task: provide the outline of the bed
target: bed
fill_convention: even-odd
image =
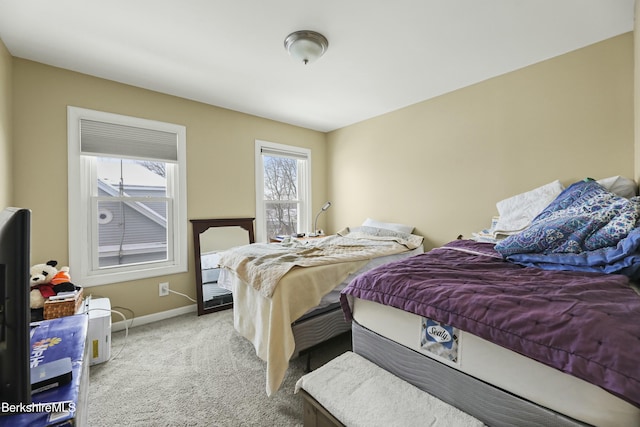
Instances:
[[[332,236],[284,243],[256,244],[242,246],[219,253],[220,274],[217,285],[232,291],[234,303],[234,328],[252,343],[258,356],[267,363],[266,382],[266,391],[269,396],[278,390],[284,378],[290,359],[311,348],[337,335],[350,331],[352,325],[345,320],[339,301],[341,289],[355,276],[379,265],[423,252],[422,237],[402,231],[368,225],[345,229]]]
[[[458,240],[411,258],[394,262],[359,275],[342,291],[341,300],[345,314],[352,322],[354,351],[420,388],[493,426],[576,425],[616,426],[640,425],[640,371],[636,359],[640,349],[640,296],[636,285],[638,258],[638,199],[622,199],[587,179],[564,190],[523,231],[497,243]]]
[[[223,306],[226,304],[231,304],[233,300],[229,290],[222,287],[218,284],[220,276],[219,257],[218,251],[212,251],[210,252],[202,253],[200,257],[201,261],[201,268],[202,294],[203,304],[205,309],[210,309]]]

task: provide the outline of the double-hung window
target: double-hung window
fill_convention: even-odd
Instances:
[[[68,110],[69,220],[69,264],[77,283],[88,286],[134,280],[187,271],[186,210],[186,130],[183,126],[85,109],[69,106]]]
[[[305,233],[310,230],[311,200],[310,194],[311,182],[311,154],[309,149],[279,144],[263,141],[256,141],[256,240],[263,242],[278,236],[284,236],[296,233]]]

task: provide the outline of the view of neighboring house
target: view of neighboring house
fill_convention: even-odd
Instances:
[[[167,223],[166,178],[144,166],[139,162],[131,160],[102,158],[98,165],[96,209],[99,220],[99,267],[105,267],[115,265],[161,260],[167,258]]]

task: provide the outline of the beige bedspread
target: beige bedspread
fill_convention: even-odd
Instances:
[[[423,237],[368,227],[360,227],[354,230],[344,229],[337,235],[304,243],[282,244],[252,244],[220,253],[220,265],[222,269],[219,285],[232,291],[234,299],[234,327],[243,336],[253,343],[257,355],[267,363],[266,393],[270,395],[279,389],[295,349],[295,344],[291,324],[311,309],[317,306],[325,295],[374,258],[408,252],[422,245]]]
[[[266,393],[270,396],[279,389],[288,367],[289,361],[295,350],[295,342],[291,324],[312,308],[318,305],[322,297],[353,273],[366,264],[368,260],[361,260],[329,265],[324,265],[308,268],[294,268],[281,279],[271,298],[265,298],[260,292],[245,282],[232,272],[228,272],[231,278],[231,285],[234,298],[234,327],[244,337],[253,343],[257,356],[267,362],[266,383]]]
[[[371,227],[360,227],[354,231],[346,228],[335,235],[321,239],[304,242],[293,241],[288,244],[271,244],[261,243],[242,246],[230,249],[219,254],[219,267],[234,271],[237,276],[260,292],[266,298],[272,297],[278,283],[285,274],[294,267],[308,267],[354,261],[365,260],[407,251],[422,245],[423,237],[414,235],[392,232]]]

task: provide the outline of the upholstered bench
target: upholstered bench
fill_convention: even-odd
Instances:
[[[337,426],[346,425],[350,427],[393,426],[436,426],[440,427],[463,426],[483,426],[480,421],[424,392],[353,352],[347,352],[319,368],[303,376],[296,384],[296,391],[302,394],[304,401],[304,427]]]

